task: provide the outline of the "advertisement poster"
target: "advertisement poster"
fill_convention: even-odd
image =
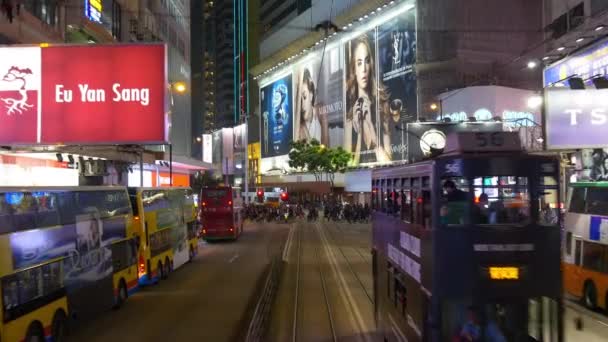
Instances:
[[[383,140],[379,136],[379,125],[388,124],[387,120],[381,121],[386,115],[378,115],[380,110],[383,113],[388,113],[389,103],[389,95],[378,79],[378,66],[375,54],[375,45],[376,31],[372,30],[353,39],[345,44],[345,65],[346,73],[345,94],[344,145],[345,149],[354,155],[353,165],[390,161],[390,146],[383,146]]]
[[[234,147],[233,143],[234,139],[234,132],[233,128],[222,128],[222,173],[225,175],[234,174]]]
[[[438,123],[411,123],[407,125],[408,151],[408,158],[410,162],[416,162],[430,156],[432,149],[442,149],[446,147],[447,136],[453,133],[464,132],[491,132],[502,131],[502,122],[468,123]]]
[[[212,133],[212,162],[214,165],[221,165],[222,159],[222,131],[220,130]]]
[[[313,138],[330,147],[343,146],[343,115],[344,111],[343,96],[343,50],[339,48],[334,48],[325,52],[323,58],[319,52],[313,59],[298,65],[295,72],[295,87],[294,140],[307,140]]]
[[[381,146],[383,146],[390,160],[404,160],[407,156],[407,141],[405,131],[407,123],[415,121],[417,114],[416,76],[414,67],[416,60],[415,9],[409,11],[385,23],[378,27],[378,46],[380,73],[381,81],[378,86],[379,99],[388,97],[388,106],[380,102],[379,109]]]
[[[289,75],[268,85],[261,89],[260,98],[262,117],[261,136],[262,158],[284,155],[289,152],[289,145],[293,138],[292,113],[293,109],[292,98],[292,76]]]
[[[212,151],[213,139],[211,134],[203,134],[203,142],[202,140],[203,147],[202,145],[203,151],[203,162],[211,164],[213,161]]]

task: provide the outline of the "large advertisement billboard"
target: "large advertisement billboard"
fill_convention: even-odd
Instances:
[[[293,127],[292,123],[293,119],[293,105],[292,100],[293,96],[292,83],[292,76],[288,75],[268,85],[261,89],[260,99],[262,116],[261,135],[262,157],[270,157],[284,155],[289,152],[290,144],[293,138]]]
[[[162,143],[166,141],[165,131],[166,67],[166,47],[160,44],[130,45],[105,45],[30,47],[0,47],[0,144],[53,144]]]
[[[315,139],[332,148],[341,146],[354,155],[351,165],[386,163],[407,158],[407,140],[405,131],[407,123],[417,120],[416,69],[416,12],[411,3],[400,12],[392,13],[381,25],[367,27],[359,33],[325,45],[317,51],[310,53],[288,69],[290,76],[268,82],[263,81],[261,85],[261,104],[262,158],[284,155],[289,152],[288,143],[284,142],[284,135],[293,134],[294,141]],[[293,89],[293,127],[283,127],[278,131],[273,121],[280,116],[272,113],[291,110],[292,106],[282,107],[277,104],[283,100],[289,101],[291,96],[279,97],[281,87],[286,87],[283,92],[288,93]],[[284,131],[291,128],[292,132]]]
[[[582,90],[572,90],[564,88],[551,88],[546,90],[546,109],[545,113],[546,127],[546,143],[548,149],[569,149],[592,148],[602,148],[608,145],[608,137],[606,133],[608,126],[608,89],[598,90],[594,89]]]
[[[390,160],[404,160],[407,155],[407,141],[403,133],[407,123],[415,121],[417,112],[416,77],[414,68],[416,61],[415,11],[409,11],[402,15],[397,17],[383,24],[378,27],[378,51],[380,82],[378,86],[378,98],[386,97],[387,104],[382,104],[379,108],[381,121],[380,130],[381,144],[385,149]]]
[[[327,146],[332,147],[343,146],[343,113],[344,109],[343,100],[343,50],[339,48],[333,48],[321,53],[316,54],[313,58],[296,66],[294,75],[295,79],[295,90],[294,135],[294,141],[315,139]]]

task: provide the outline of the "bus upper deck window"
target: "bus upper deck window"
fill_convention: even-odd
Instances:
[[[504,176],[498,177],[493,176],[491,177],[481,177],[473,179],[474,197],[473,215],[472,220],[474,224],[523,224],[529,222],[530,218],[530,199],[527,186],[528,182],[527,178],[523,177],[518,177]]]

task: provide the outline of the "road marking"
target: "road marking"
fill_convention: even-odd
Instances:
[[[292,224],[291,225],[289,233],[283,252],[282,256],[282,260],[287,262],[289,259],[290,252],[293,240],[295,230],[295,226],[296,225]]]
[[[238,257],[239,259],[239,254],[237,254],[233,256],[228,262],[230,263],[234,262]]]
[[[600,318],[601,316],[595,312],[589,310],[583,307],[579,307],[577,304],[573,303],[568,299],[564,299],[564,302],[565,306],[575,313],[596,322],[597,323],[602,325],[608,327],[608,323],[603,322]]]
[[[354,299],[350,289],[347,285],[342,272],[338,266],[337,260],[333,250],[330,245],[327,237],[320,224],[317,222],[316,227],[321,238],[322,244],[325,250],[331,265],[332,269],[336,275],[342,288],[345,291],[339,291],[342,298],[345,303],[347,308],[350,308],[349,315],[354,327],[358,327],[366,342],[370,340],[368,335],[372,330],[363,319],[357,303]]]

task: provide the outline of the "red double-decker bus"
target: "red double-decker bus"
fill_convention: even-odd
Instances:
[[[241,234],[243,230],[243,211],[242,200],[239,188],[233,187],[211,187],[202,189],[200,199],[200,213],[199,217],[202,224],[202,238],[207,241],[210,240],[231,239],[236,240]]]

